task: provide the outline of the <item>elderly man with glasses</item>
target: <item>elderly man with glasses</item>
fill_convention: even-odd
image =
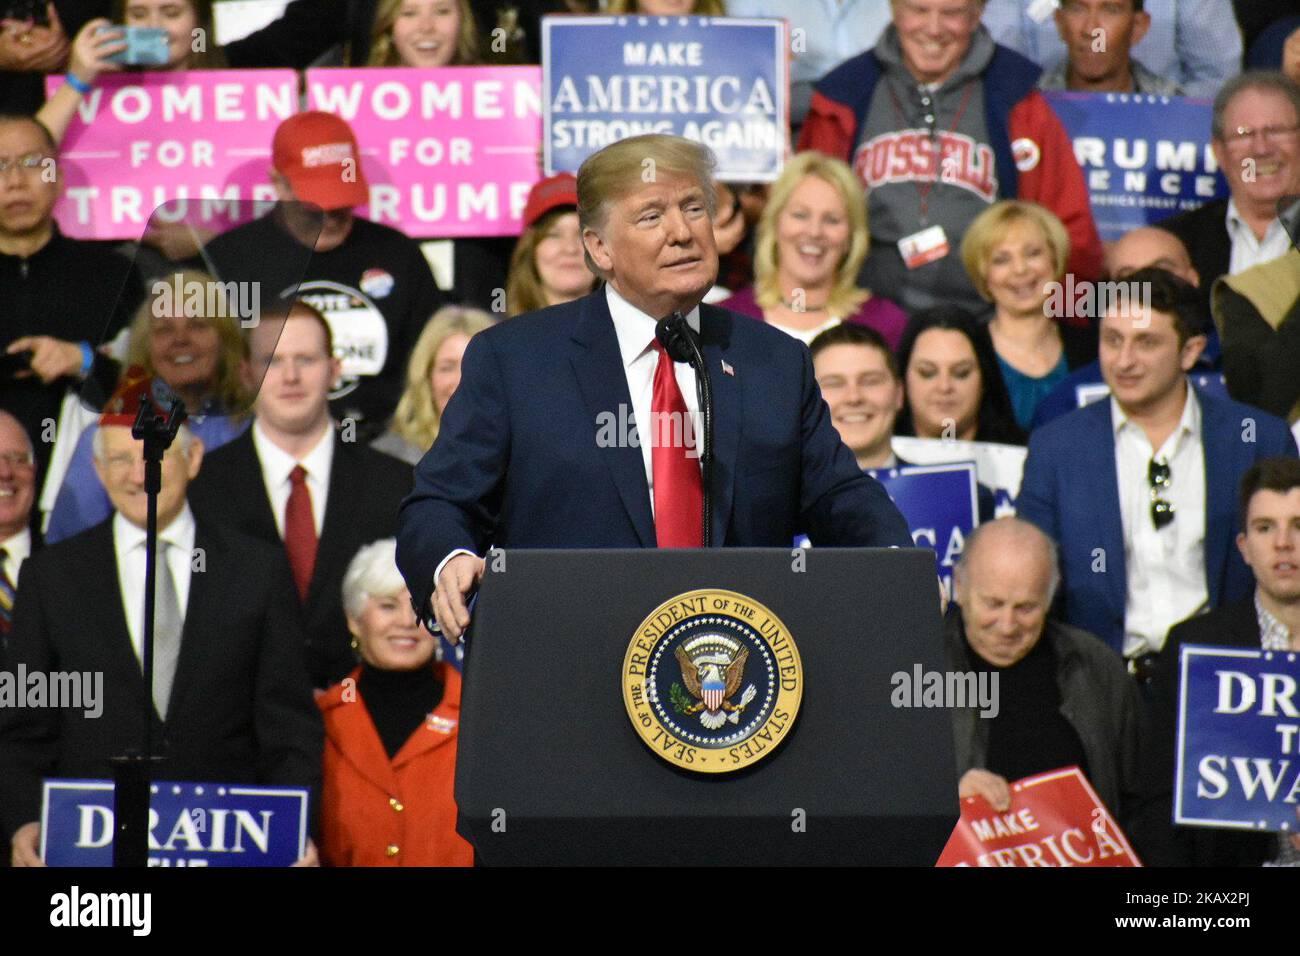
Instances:
[[[1215,97],[1212,116],[1211,146],[1229,184],[1230,196],[1160,222],[1160,226],[1177,235],[1186,246],[1202,282],[1203,299],[1208,303],[1215,280],[1222,276],[1235,276],[1252,267],[1277,260],[1288,251],[1292,242],[1279,215],[1278,201],[1300,191],[1300,86],[1282,73],[1251,71],[1226,82]]]

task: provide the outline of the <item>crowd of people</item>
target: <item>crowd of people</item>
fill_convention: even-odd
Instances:
[[[39,865],[41,780],[111,777],[108,761],[140,738],[145,694],[174,779],[245,781],[310,788],[314,833],[304,865],[470,865],[474,852],[456,832],[452,787],[461,680],[457,652],[426,630],[397,565],[398,511],[423,456],[438,456],[439,427],[473,336],[525,313],[574,302],[604,288],[572,172],[538,178],[517,238],[443,240],[453,264],[440,288],[421,242],[354,212],[369,201],[365,175],[338,175],[367,151],[341,117],[309,110],[282,122],[270,145],[275,210],[218,236],[156,229],[131,244],[73,240],[56,223],[60,139],[125,42],[113,23],[167,30],[169,70],[321,65],[428,67],[538,62],[541,15],[589,12],[785,17],[807,42],[792,58],[791,155],[773,184],[715,182],[709,215],[721,262],[709,300],[805,342],[830,421],[863,470],[905,467],[890,439],[988,442],[1027,448],[1014,517],[997,517],[990,491],[980,488],[979,528],[964,544],[943,638],[952,669],[998,671],[1003,703],[994,720],[953,712],[960,793],[1006,808],[1015,779],[1077,764],[1149,863],[1300,863],[1294,839],[1176,827],[1171,822],[1178,647],[1185,642],[1300,650],[1300,84],[1300,22],[1287,3],[1153,0],[611,0],[607,1],[293,0],[275,23],[220,48],[214,43],[212,0],[54,0],[41,20],[4,20],[0,34],[0,666],[106,674],[104,717],[92,721],[71,710],[0,708],[0,827],[14,866]],[[1071,141],[1043,89],[1213,98],[1210,128],[1183,132],[1213,150],[1229,195],[1102,244]],[[141,680],[145,463],[130,428],[144,399],[183,402],[189,418],[163,460],[154,687]],[[273,301],[253,329],[212,308],[183,308],[154,281],[190,285],[249,279],[298,292]],[[1121,280],[1143,294],[1093,310],[1055,310],[1052,288]],[[317,298],[339,290],[364,306],[327,314]],[[336,345],[365,339],[365,362]],[[44,74],[68,80],[45,100]],[[928,149],[929,167],[898,158]]]

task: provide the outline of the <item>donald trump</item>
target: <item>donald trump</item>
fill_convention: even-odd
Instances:
[[[656,338],[656,322],[678,311],[696,335],[713,391],[712,541],[728,546],[790,547],[795,534],[807,533],[816,546],[913,546],[907,525],[878,483],[862,473],[832,425],[803,343],[757,321],[700,302],[715,281],[719,265],[712,228],[714,159],[706,147],[674,136],[648,135],[621,140],[588,157],[577,174],[578,211],[587,264],[604,283],[579,300],[518,316],[473,337],[464,355],[460,386],[447,406],[438,438],[417,467],[414,488],[399,513],[398,561],[421,617],[432,615],[450,641],[458,640],[469,622],[466,600],[482,576],[487,548],[610,548],[703,546],[703,476],[695,428],[664,428],[662,423],[692,421],[699,409],[695,372],[687,362],[674,361]],[[610,437],[609,420],[654,424]]]

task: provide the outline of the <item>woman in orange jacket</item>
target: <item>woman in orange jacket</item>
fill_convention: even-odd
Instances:
[[[363,547],[351,562],[343,582],[343,603],[361,665],[318,698],[326,733],[323,773],[321,859],[326,866],[468,866],[473,864],[473,849],[455,830],[457,812],[453,791],[461,676],[449,663],[433,661],[435,638],[415,619],[408,592],[396,567],[394,539],[385,539]]]

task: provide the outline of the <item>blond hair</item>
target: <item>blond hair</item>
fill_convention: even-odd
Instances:
[[[833,286],[825,307],[831,315],[843,318],[853,315],[870,295],[869,291],[858,287],[857,279],[860,268],[867,255],[870,241],[865,193],[851,168],[844,161],[816,152],[797,153],[785,166],[780,176],[772,186],[768,201],[760,218],[755,245],[754,267],[756,300],[763,309],[774,308],[785,298],[779,282],[778,228],[779,220],[794,191],[807,176],[815,176],[835,189],[844,205],[850,228],[851,240],[849,250],[837,266]]]
[[[400,57],[392,40],[392,30],[404,0],[381,0],[376,11],[372,29],[370,50],[365,66],[401,66]],[[455,0],[460,16],[456,47],[449,65],[476,65],[481,61],[477,25],[467,0]]]
[[[237,316],[209,315],[205,313],[195,316],[217,331],[219,354],[216,383],[213,394],[218,401],[221,413],[241,417],[249,411],[251,399],[246,390],[241,367],[249,352]],[[164,295],[164,290],[155,288],[159,283],[166,286],[166,298],[170,301],[172,289],[192,289],[191,283],[201,283],[205,290],[213,287],[216,281],[209,273],[186,268],[167,275],[151,285],[151,292],[139,306],[130,325],[124,373],[134,366],[142,367],[150,377],[158,375],[151,354],[152,324],[155,318],[154,305]],[[216,297],[204,296],[205,304]],[[199,414],[199,409],[189,409],[190,414]],[[183,306],[179,315],[189,316]]]
[[[691,14],[697,16],[726,16],[724,0],[695,0]],[[608,0],[605,13],[612,14],[633,14],[640,13],[637,0]]]
[[[716,159],[708,147],[685,138],[664,134],[644,134],[617,141],[588,156],[577,172],[577,190],[580,230],[600,232],[604,228],[611,203],[623,198],[643,183],[652,182],[661,173],[695,178],[703,188],[707,211],[711,218],[716,211],[716,191],[712,182]],[[584,257],[589,269],[597,275],[604,275],[587,252],[584,240]]]
[[[1035,203],[1021,200],[1003,200],[993,204],[978,215],[968,227],[961,244],[961,258],[966,272],[977,292],[987,301],[991,301],[986,277],[990,259],[996,246],[1003,242],[1010,227],[1021,222],[1033,223],[1040,229],[1052,253],[1055,279],[1059,281],[1064,274],[1070,250],[1068,233],[1059,218],[1049,210]]]
[[[430,379],[432,367],[439,350],[446,340],[456,334],[473,335],[495,324],[495,318],[481,310],[456,306],[445,306],[437,311],[426,323],[413,349],[407,366],[405,390],[397,406],[390,426],[393,431],[406,441],[426,451],[436,438],[440,427],[440,416],[434,401]]]
[[[536,252],[539,245],[560,217],[574,212],[573,207],[559,207],[544,214],[521,234],[513,250],[510,262],[506,288],[507,315],[511,317],[546,307],[550,304],[546,298],[542,280],[536,264]],[[597,280],[593,274],[592,285]]]

